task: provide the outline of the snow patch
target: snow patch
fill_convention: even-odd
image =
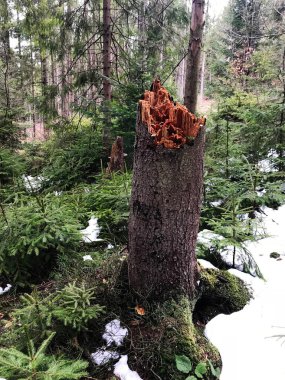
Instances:
[[[92,255],[84,255],[83,257],[83,261],[93,261],[92,257],[90,256]]]
[[[82,235],[82,240],[86,243],[90,243],[98,241],[102,241],[103,240],[98,238],[100,233],[101,228],[99,227],[98,223],[98,219],[92,216],[88,223],[89,224],[87,228],[80,231]]]
[[[232,269],[229,272],[241,278],[252,287],[254,298],[241,311],[228,315],[220,314],[210,321],[206,327],[205,334],[218,349],[222,358],[223,366],[220,380],[250,380],[254,379],[263,380],[273,379],[280,380],[285,380],[285,330],[285,283],[284,279],[285,267],[285,260],[278,261],[270,259],[270,253],[274,251],[284,255],[285,251],[285,204],[277,210],[264,208],[263,226],[268,236],[256,242],[247,242],[246,247],[257,263],[266,281]]]
[[[220,241],[224,240],[224,237],[209,230],[205,229],[200,232],[199,232],[198,236],[197,243],[206,246],[207,248],[211,248],[213,245],[213,241]]]
[[[97,365],[103,365],[107,363],[112,359],[115,360],[115,359],[119,359],[120,355],[116,352],[111,351],[102,349],[100,349],[90,355],[93,362]]]
[[[116,319],[114,319],[105,326],[105,332],[102,337],[106,342],[107,346],[109,346],[113,343],[118,347],[122,345],[123,341],[128,334],[128,332],[127,328],[122,328],[121,325],[120,320]]]
[[[114,249],[114,247],[110,242],[107,247],[108,250]]]
[[[22,175],[22,177],[24,184],[26,190],[30,192],[36,191],[40,190],[44,181],[44,177],[40,176],[35,176],[35,177],[27,175]]]
[[[136,371],[132,371],[129,367],[127,362],[128,360],[128,355],[122,355],[119,361],[115,364],[114,369],[114,375],[118,377],[121,380],[142,380],[142,379],[138,374]]]
[[[1,295],[8,292],[12,287],[12,286],[11,284],[7,284],[5,288],[1,287],[0,288],[0,295]]]
[[[217,269],[214,265],[207,261],[203,259],[198,259],[198,261],[202,266],[203,268],[208,269]]]

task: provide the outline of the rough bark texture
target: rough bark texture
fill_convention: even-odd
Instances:
[[[111,100],[111,84],[109,80],[111,68],[111,0],[103,0],[103,29],[104,27],[103,36],[103,73],[104,77],[103,82],[103,92],[105,100]]]
[[[199,225],[200,209],[202,194],[203,172],[204,137],[204,126],[202,126],[198,135],[194,141],[193,145],[184,144],[179,149],[169,149],[162,145],[157,145],[148,130],[147,124],[142,121],[143,101],[141,101],[139,106],[137,119],[133,182],[129,223],[129,277],[130,285],[136,292],[145,297],[157,298],[166,297],[170,294],[185,294],[193,299],[198,275],[197,263],[195,253],[196,242]]]
[[[116,172],[120,171],[123,172],[124,170],[124,157],[123,142],[123,138],[118,136],[112,146],[110,161],[108,165],[107,172],[108,173]]]
[[[203,31],[204,23],[204,16],[205,0],[193,0],[192,5],[192,13],[191,20],[190,37],[187,62],[186,73],[185,89],[184,94],[184,103],[190,112],[194,113],[196,112],[198,91],[198,83],[200,63],[201,52]]]

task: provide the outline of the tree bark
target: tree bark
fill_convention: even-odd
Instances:
[[[111,70],[111,0],[103,0],[103,29],[104,27],[103,34],[103,76],[104,74],[103,83],[103,92],[105,101],[111,99],[112,91],[111,84],[109,79]]]
[[[197,107],[198,87],[198,83],[200,63],[202,42],[203,31],[204,25],[204,16],[205,0],[192,0],[192,11],[190,33],[190,38],[188,50],[185,87],[184,96],[184,103],[190,112],[195,113]]]
[[[193,299],[198,278],[198,272],[195,251],[197,237],[199,226],[200,210],[203,188],[204,126],[200,125],[200,130],[193,144],[185,144],[176,149],[169,149],[162,145],[155,145],[153,136],[149,132],[147,125],[142,119],[142,102],[138,109],[134,158],[134,168],[129,223],[129,277],[130,285],[140,296],[161,299],[173,295],[184,294]],[[169,126],[169,119],[165,123]]]

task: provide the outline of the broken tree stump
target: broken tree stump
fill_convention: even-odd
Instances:
[[[119,136],[118,136],[112,146],[110,159],[107,170],[107,173],[119,172],[119,171],[123,172],[125,167],[124,158],[123,142],[123,138]]]
[[[198,278],[198,271],[195,250],[198,231],[203,188],[203,169],[205,118],[197,118],[183,106],[173,101],[166,89],[161,86],[159,81],[154,81],[151,91],[145,91],[144,99],[139,102],[137,118],[133,181],[129,222],[129,276],[130,286],[139,294],[145,297],[157,298],[162,299],[171,293],[178,294],[186,294],[193,299]]]

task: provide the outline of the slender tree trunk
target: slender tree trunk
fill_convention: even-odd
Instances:
[[[36,137],[36,124],[35,105],[35,81],[34,68],[33,49],[32,40],[30,37],[30,54],[31,72],[31,85],[32,103],[31,109],[32,117],[32,129],[33,133],[32,134],[32,138],[35,139]]]
[[[18,46],[19,64],[20,81],[21,89],[23,85],[23,81],[22,58],[21,34],[19,30],[18,32],[17,37]],[[17,24],[20,25],[19,14],[18,9],[17,12]]]
[[[205,0],[192,0],[192,11],[190,33],[190,38],[188,52],[186,73],[186,77],[184,97],[184,103],[190,112],[194,113],[196,112],[198,92],[198,83],[200,64],[202,41],[204,22],[204,16]]]
[[[282,74],[281,72],[282,78],[282,84],[283,88],[282,95],[282,108],[280,116],[280,122],[279,122],[277,138],[278,146],[277,150],[278,154],[279,161],[278,162],[278,170],[279,172],[283,172],[285,168],[284,159],[284,133],[285,113],[285,47],[283,51],[282,68]]]
[[[165,298],[174,294],[184,294],[193,299],[198,278],[198,271],[195,250],[199,225],[200,209],[203,191],[204,125],[192,145],[186,144],[177,149],[170,149],[162,145],[155,145],[154,139],[143,120],[144,111],[140,102],[137,120],[134,159],[134,170],[129,222],[129,277],[130,285],[139,295],[159,299]],[[171,123],[170,119],[166,119],[166,127]],[[166,109],[167,100],[162,103]]]
[[[44,107],[46,110],[49,106],[46,96],[47,94],[48,76],[48,62],[47,57],[45,53],[41,52],[40,56],[41,62],[41,87],[42,97],[44,101]],[[41,116],[43,128],[44,137],[46,140],[47,136],[47,133],[45,125],[46,125],[46,112],[44,111]]]
[[[103,73],[104,77],[103,82],[103,92],[105,100],[111,100],[112,90],[110,80],[107,78],[110,78],[111,66],[111,0],[103,0],[103,23],[104,27],[103,34]]]
[[[11,51],[10,50],[10,33],[8,27],[9,18],[8,3],[7,1],[3,1],[3,12],[4,26],[0,30],[1,35],[0,36],[1,39],[3,44],[4,56],[4,81],[5,101],[6,105],[5,106],[5,112],[6,116],[4,117],[8,118],[8,115],[11,107],[10,90],[9,84],[10,68]]]
[[[112,89],[110,80],[111,66],[111,0],[103,0],[103,76],[104,74],[103,83],[103,90],[104,100],[103,107],[104,115],[103,140],[103,144],[105,152],[108,153],[112,142],[111,136],[111,132],[110,123],[111,123],[109,102],[111,99],[112,93]]]

